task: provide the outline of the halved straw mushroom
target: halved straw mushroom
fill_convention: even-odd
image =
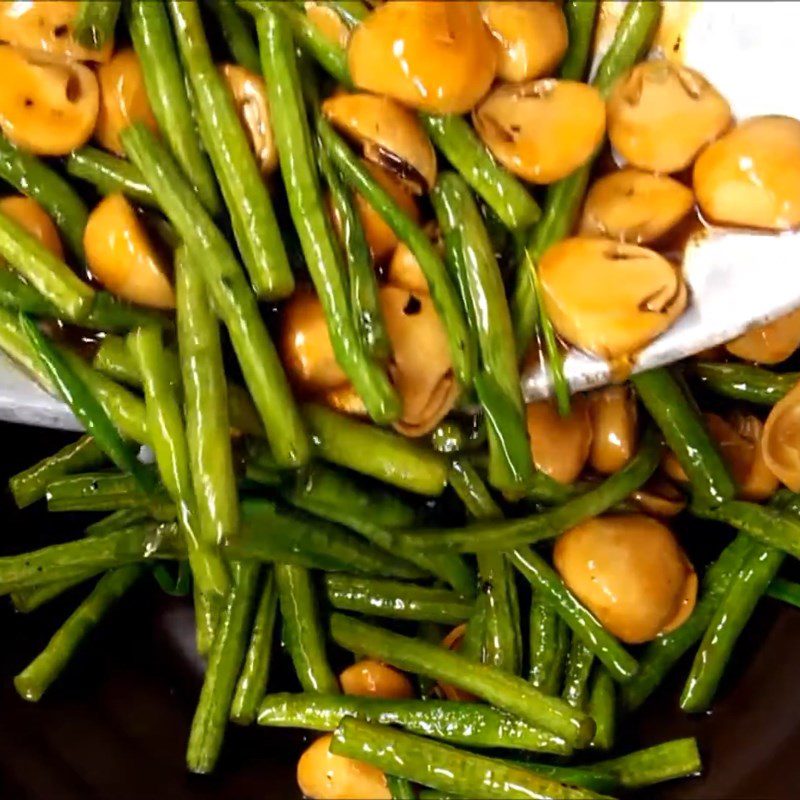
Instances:
[[[367,417],[368,413],[363,400],[353,387],[350,383],[325,391],[316,399],[336,411],[354,416]]]
[[[344,757],[332,754],[329,748],[333,736],[329,734],[316,739],[302,754],[297,764],[297,783],[304,796],[316,800],[391,800],[391,796],[384,773],[370,765]]]
[[[326,99],[322,105],[322,112],[329,121],[349,138],[359,143],[367,160],[379,164],[402,179],[415,194],[426,194],[436,182],[437,169],[436,156],[430,140],[414,114],[393,99],[364,93],[345,94],[341,93]]]
[[[426,295],[430,294],[427,280],[417,260],[405,243],[400,242],[394,251],[385,276],[386,283],[409,291],[413,293]]]
[[[79,63],[52,63],[43,61],[41,55],[22,51],[7,45],[0,46],[0,129],[13,143],[37,155],[65,155],[84,144],[91,136],[98,116],[99,94],[97,80],[91,69]]]
[[[149,102],[139,59],[135,51],[129,47],[116,53],[110,61],[97,67],[97,75],[100,91],[100,103],[94,136],[103,147],[121,156],[125,156],[125,152],[120,140],[120,132],[135,122],[142,122],[155,132],[159,129]]]
[[[655,517],[668,518],[676,516],[682,512],[687,506],[686,496],[673,484],[664,478],[657,477],[650,480],[642,487],[631,494],[630,499],[642,512]]]
[[[353,82],[358,88],[391,97],[407,105],[433,113],[463,114],[472,109],[489,89],[495,76],[497,60],[497,45],[481,17],[477,3],[458,0],[410,0],[379,5],[352,33],[348,50],[348,65]]]
[[[562,534],[555,543],[554,563],[564,582],[612,634],[624,642],[634,644],[650,641],[660,634],[676,628],[690,615],[696,599],[697,579],[694,569],[669,528],[662,523],[644,515],[612,515],[591,519]]]
[[[280,350],[283,364],[288,376],[298,390],[311,394],[336,389],[347,384],[347,376],[336,360],[321,303],[315,293],[310,288],[299,288],[283,306],[281,318]]]
[[[240,66],[232,64],[226,64],[219,68],[231,91],[236,109],[262,174],[267,176],[278,168],[278,155],[272,131],[266,85],[262,77]]]
[[[714,222],[775,230],[785,230],[800,226],[800,120],[782,116],[763,116],[746,120],[705,150],[696,161],[693,176],[694,190],[703,214]]]
[[[80,45],[73,37],[72,28],[79,6],[78,0],[4,0],[0,5],[0,42],[48,55],[51,59],[104,62],[110,58],[113,50],[113,42],[109,41],[98,51]]]
[[[342,48],[347,48],[350,36],[350,30],[336,9],[326,4],[307,0],[304,4],[306,16],[325,36],[328,40]]]
[[[798,384],[781,400],[773,408],[768,416],[765,424],[761,443],[764,460],[770,471],[785,485],[795,492],[800,491],[800,384]]]
[[[589,395],[589,408],[592,432],[589,462],[596,471],[605,474],[612,474],[622,469],[635,453],[638,439],[637,430],[637,411],[636,400],[628,386],[608,386]]]
[[[33,199],[19,195],[0,198],[0,211],[18,223],[34,236],[59,259],[63,260],[64,256],[63,249],[57,227],[42,207]]]
[[[686,67],[664,60],[641,62],[617,82],[608,102],[608,133],[611,143],[621,156],[634,166],[655,172],[666,173],[677,172],[689,166],[703,147],[718,138],[731,124],[731,111],[727,102],[701,74]]]
[[[380,301],[393,352],[388,365],[389,375],[403,401],[403,410],[400,420],[393,425],[401,433],[410,437],[418,437],[429,433],[452,410],[459,395],[459,388],[454,375],[446,332],[430,297],[391,286],[384,286],[380,291]]]
[[[589,404],[584,396],[577,396],[572,399],[570,416],[562,417],[553,403],[547,400],[530,403],[526,406],[526,418],[532,456],[536,468],[562,484],[571,484],[579,477],[588,459],[592,442],[592,427],[589,412]]]
[[[602,177],[593,184],[587,194],[579,230],[579,234],[587,236],[602,236],[632,244],[647,244],[659,238],[672,229],[685,218],[695,205],[692,192],[681,183],[667,176],[656,175],[631,168],[627,168]]]
[[[369,659],[364,659],[343,670],[339,677],[341,687],[344,694],[349,695],[393,699],[409,699],[414,697],[414,688],[411,682],[405,674],[381,662]]]
[[[768,464],[766,455],[765,426],[758,418],[752,415],[736,414],[727,419],[713,413],[705,413],[704,418],[709,431],[730,469],[738,488],[737,496],[742,499],[753,501],[761,501],[770,498],[778,488],[779,482]],[[668,453],[665,457],[663,464],[665,471],[673,480],[684,483],[688,480],[685,473],[672,453]]]
[[[680,270],[656,252],[636,245],[617,243],[598,238],[573,237],[556,244],[546,251],[540,262],[539,269],[545,305],[558,332],[572,344],[606,358],[615,359],[631,356],[668,328],[687,306],[687,290]]]
[[[781,317],[773,322],[750,329],[746,333],[727,343],[725,347],[730,353],[744,360],[764,364],[777,364],[789,358],[797,349],[800,345],[800,309]]]
[[[552,74],[564,56],[568,43],[568,31],[564,14],[559,4],[551,1],[517,2],[510,0],[497,0],[490,2],[481,2],[480,7],[485,23],[499,44],[499,51],[497,71],[500,78],[510,82],[520,82],[534,79]]]
[[[165,309],[174,308],[175,300],[174,291],[167,277],[168,267],[131,204],[119,193],[105,198],[91,213],[84,234],[84,244],[88,266],[93,276],[111,292],[122,298],[142,305]]]
[[[482,140],[500,162],[512,172],[533,183],[549,184],[567,176],[590,159],[603,140],[606,120],[605,104],[598,90],[584,83],[547,78],[522,84],[502,84],[492,91],[473,112],[474,125]]]

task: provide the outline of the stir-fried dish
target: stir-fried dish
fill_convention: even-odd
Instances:
[[[594,1],[518,2],[183,0],[6,0],[0,11],[0,348],[66,404],[86,431],[82,438],[9,481],[20,508],[45,499],[50,510],[92,513],[84,530],[35,552],[0,557],[0,586],[21,613],[64,599],[77,604],[42,652],[14,680],[21,697],[37,702],[114,602],[150,574],[168,592],[192,596],[205,677],[188,742],[187,767],[202,774],[215,769],[228,722],[316,731],[297,764],[298,788],[309,798],[588,798],[617,795],[701,770],[696,742],[682,738],[629,754],[615,751],[615,729],[653,693],[684,654],[695,653],[679,704],[686,713],[709,709],[734,646],[764,594],[800,605],[800,587],[780,575],[786,556],[800,557],[800,377],[791,368],[800,340],[798,311],[679,364],[630,376],[637,355],[693,304],[680,261],[687,239],[715,226],[780,232],[800,226],[800,121],[779,115],[736,120],[726,99],[704,76],[682,63],[656,0],[631,0],[610,26]],[[590,352],[611,362],[618,384],[571,397],[561,366],[566,346]],[[554,398],[525,403],[519,371],[533,360],[548,366]],[[294,668],[293,682],[276,681],[270,666],[284,656]]]

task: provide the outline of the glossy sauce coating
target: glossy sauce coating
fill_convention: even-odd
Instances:
[[[750,361],[761,364],[775,364],[783,362],[795,352],[800,344],[800,309],[762,326],[758,326],[751,329],[741,336],[727,343],[725,347],[730,353],[746,361]]]
[[[589,459],[592,468],[603,474],[612,474],[622,469],[635,453],[638,442],[637,427],[637,411],[636,402],[628,386],[609,386],[591,394],[588,399],[592,430],[592,441]]]
[[[356,663],[342,671],[339,678],[343,692],[348,695],[393,699],[410,699],[414,697],[414,688],[410,680],[402,673],[385,664],[369,659],[365,659]]]
[[[570,416],[562,417],[553,403],[547,400],[530,403],[526,406],[526,418],[532,456],[536,468],[562,484],[571,484],[579,477],[588,459],[592,442],[592,427],[588,402],[584,396],[577,396],[573,398]]]

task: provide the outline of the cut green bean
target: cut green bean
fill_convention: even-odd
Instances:
[[[299,682],[305,691],[327,694],[340,692],[338,681],[329,664],[326,652],[324,632],[311,575],[305,568],[286,564],[276,564],[275,573],[283,622],[283,635],[286,647],[292,660]]]
[[[568,48],[559,68],[559,77],[564,80],[582,81],[585,77],[592,47],[593,36],[598,7],[598,0],[566,0],[563,7],[568,29]]]
[[[417,800],[417,796],[412,783],[405,779],[390,775],[386,775],[387,788],[392,800]]]
[[[159,128],[183,175],[191,184],[204,206],[212,216],[218,214],[222,206],[213,170],[201,145],[197,132],[188,93],[188,88],[181,65],[167,10],[163,3],[149,0],[131,0],[126,6],[129,33],[140,62],[148,98]]]
[[[718,394],[730,398],[772,407],[800,382],[800,372],[778,373],[754,365],[734,363],[698,362],[691,365],[689,374],[698,379],[701,385]]]
[[[534,471],[527,431],[517,355],[514,345],[512,324],[502,279],[494,252],[479,211],[463,178],[453,172],[440,173],[432,194],[432,200],[444,239],[448,264],[456,277],[471,326],[477,333],[479,353],[479,366],[475,382],[478,397],[488,420],[489,436],[489,481],[502,491],[519,491],[532,480]]]
[[[103,570],[89,569],[81,573],[76,573],[75,577],[62,581],[51,582],[17,591],[11,593],[11,599],[16,611],[23,613],[31,613],[52,600],[63,595],[67,591],[98,576]]]
[[[269,678],[278,602],[277,585],[274,570],[268,569],[265,574],[259,597],[249,643],[241,673],[238,680],[231,708],[231,718],[234,722],[245,725],[251,724],[256,720],[260,705],[265,696]]]
[[[81,643],[102,619],[113,604],[128,591],[144,572],[139,565],[130,565],[105,574],[98,582],[89,595],[57,631],[37,658],[14,679],[14,684],[20,696],[27,700],[37,702],[47,689],[61,673]]]
[[[37,201],[55,222],[70,251],[82,264],[85,260],[83,237],[89,214],[85,204],[73,187],[43,161],[35,156],[15,146],[0,133],[0,178],[11,185],[23,194]]]
[[[141,507],[148,502],[148,494],[144,491],[131,474],[116,472],[92,472],[56,478],[47,485],[47,494],[48,510],[56,512],[67,511],[109,511]]]
[[[663,433],[668,446],[672,450],[688,477],[695,497],[708,503],[719,503],[733,498],[736,493],[736,486],[726,464],[706,427],[702,417],[693,400],[684,390],[680,383],[666,367],[637,374],[632,380],[638,394],[648,411]]]
[[[636,674],[638,666],[636,661],[619,642],[605,629],[591,612],[585,608],[542,557],[530,548],[520,548],[511,555],[511,561],[531,583],[535,591],[549,602],[573,632],[574,636],[596,655],[600,662],[604,664],[617,681],[626,681]]]
[[[77,42],[90,49],[100,50],[109,42],[113,42],[114,33],[121,8],[121,0],[81,0],[72,27],[72,33]]]
[[[601,797],[590,790],[571,787],[506,762],[462,751],[448,745],[396,730],[346,717],[334,733],[330,748],[332,753],[361,761],[409,780],[446,792],[453,792],[475,798],[498,800],[502,798],[568,798],[572,799]]]
[[[205,34],[198,4],[184,0],[168,0],[173,26],[187,77],[192,90],[190,95],[204,146],[209,155],[228,210],[235,239],[256,295],[264,300],[278,300],[290,296],[294,289],[294,281],[270,197],[245,131],[239,119],[231,93],[212,56]],[[277,109],[272,115],[273,131],[278,117]]]
[[[142,386],[142,376],[137,360],[130,350],[126,339],[113,335],[108,335],[103,338],[92,359],[92,366],[100,372],[115,380],[138,388]],[[173,350],[164,348],[163,355],[165,362],[164,367],[167,371],[172,385],[178,385],[180,375],[177,356]]]
[[[520,545],[550,539],[585,520],[603,513],[625,499],[628,495],[646,482],[655,471],[661,459],[662,445],[659,437],[651,428],[644,436],[638,453],[623,469],[595,488],[551,510],[521,519],[480,522],[460,529],[434,530],[396,533],[397,538],[404,537],[407,545],[433,551],[477,552],[494,549],[511,550]]]
[[[123,509],[113,512],[100,520],[87,526],[84,531],[87,536],[98,536],[102,535],[136,525],[147,521],[149,516],[148,510],[145,506]]]
[[[560,699],[545,696],[525,681],[490,666],[472,663],[456,653],[431,644],[374,627],[336,612],[331,618],[331,630],[334,640],[343,647],[369,656],[410,672],[421,673],[469,692],[525,720],[531,724],[553,732],[564,738],[572,746],[586,745],[594,733],[594,724],[588,716],[571,708]]]
[[[449,590],[416,586],[401,582],[338,574],[330,574],[325,577],[324,585],[327,598],[334,608],[371,616],[446,624],[459,624],[470,616],[474,603]]]
[[[752,547],[752,540],[741,533],[725,549],[718,558],[707,570],[702,581],[700,596],[690,617],[677,629],[656,639],[647,646],[639,663],[639,671],[622,689],[622,705],[629,710],[637,709],[647,699],[681,657],[703,636],[717,608],[724,597],[733,578],[738,572]]]
[[[211,772],[216,764],[221,748],[235,690],[248,642],[248,636],[260,567],[254,563],[238,563],[233,565],[233,582],[223,609],[211,651],[199,700],[192,723],[187,752],[187,766],[191,772],[204,774]]]
[[[247,384],[263,422],[276,459],[284,466],[299,466],[307,461],[309,445],[302,422],[281,364],[262,318],[254,295],[226,240],[205,211],[173,160],[151,132],[140,123],[122,132],[123,143],[130,156],[146,177],[166,214],[184,240],[191,256],[194,268],[201,271],[216,311],[228,329]]]
[[[695,738],[683,738],[640,750],[614,759],[599,762],[592,767],[598,768],[612,775],[620,787],[627,789],[639,789],[669,780],[701,774],[702,764]]]
[[[779,600],[796,607],[800,609],[800,584],[780,578],[775,578],[770,584],[766,593],[769,597]]]
[[[392,432],[375,427],[318,405],[306,404],[303,411],[318,456],[327,461],[378,479],[383,482],[417,494],[437,496],[443,492],[447,479],[447,461],[443,456],[427,449],[408,439]]]
[[[253,34],[244,18],[233,0],[206,0],[207,5],[211,8],[219,25],[220,31],[233,58],[238,64],[256,74],[260,74],[261,65],[257,45]]]
[[[212,646],[215,639],[223,605],[218,596],[212,595],[199,591],[197,586],[193,586],[193,594],[195,625],[196,648],[198,653],[202,658],[207,659],[211,651]]]
[[[590,691],[587,710],[595,721],[596,731],[591,746],[601,750],[610,750],[614,744],[616,720],[616,688],[612,676],[604,667],[596,668]]]
[[[65,164],[67,173],[73,177],[90,183],[104,196],[117,193],[121,193],[138,204],[157,208],[157,203],[150,188],[145,182],[137,168],[130,162],[99,149],[90,146],[86,146],[69,154]]]
[[[566,664],[562,694],[563,699],[573,707],[585,711],[589,698],[589,681],[595,657],[593,652],[577,636],[573,636]]]
[[[563,674],[570,643],[569,629],[551,604],[542,593],[535,592],[532,598],[529,629],[529,663],[530,667],[529,679],[532,684],[545,694],[556,695],[561,693]]]

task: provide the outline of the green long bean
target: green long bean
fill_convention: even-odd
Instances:
[[[616,723],[616,688],[612,676],[605,668],[599,667],[595,671],[590,689],[587,710],[595,722],[596,732],[590,746],[602,750],[610,750],[614,743]]]
[[[283,639],[292,661],[299,681],[305,691],[327,694],[340,692],[338,681],[330,666],[326,652],[324,631],[311,574],[303,567],[285,564],[275,564],[275,572],[283,624]]]
[[[98,371],[118,382],[139,388],[142,386],[142,377],[137,360],[129,348],[126,339],[113,335],[106,335],[101,341],[92,359],[92,366]],[[180,376],[177,355],[172,349],[164,348],[163,355],[165,362],[164,368],[168,371],[171,384],[177,384]]]
[[[116,472],[90,472],[69,476],[57,477],[47,485],[47,494],[48,510],[56,512],[63,511],[110,511],[142,506],[148,503],[148,496],[131,474]],[[152,471],[148,470],[153,478]]]
[[[556,733],[573,746],[581,746],[588,743],[594,732],[594,724],[588,716],[571,708],[560,699],[545,696],[524,680],[487,665],[472,663],[458,654],[435,645],[377,628],[336,612],[331,618],[331,634],[336,642],[347,649],[363,653],[407,671],[424,674],[469,692],[519,717],[533,725]]]
[[[695,738],[685,738],[671,741],[640,750],[617,758],[599,762],[593,766],[612,775],[621,788],[628,789],[644,788],[664,781],[699,774],[703,767]]]
[[[800,609],[800,584],[780,578],[775,578],[770,584],[766,593],[769,597],[779,600],[796,607]]]
[[[595,657],[593,652],[577,636],[573,636],[566,664],[562,694],[563,699],[575,708],[585,710],[588,703],[590,689],[589,682]]]
[[[582,81],[585,77],[591,52],[593,35],[598,8],[598,0],[566,0],[563,7],[568,29],[568,47],[563,59],[559,68],[559,77],[564,80]]]
[[[258,719],[260,725],[322,731],[333,731],[345,716],[355,716],[366,721],[389,725],[396,725],[414,733],[469,747],[488,748],[500,747],[567,756],[572,751],[563,739],[549,732],[532,726],[517,717],[484,704],[456,701],[426,700],[403,700],[335,695],[281,693],[267,696],[261,706]]]
[[[754,365],[734,363],[698,362],[691,365],[689,374],[697,379],[701,385],[718,394],[730,398],[772,407],[800,382],[800,372],[778,373]]]
[[[194,268],[200,270],[217,313],[227,327],[247,384],[265,427],[268,439],[278,462],[286,466],[299,466],[308,460],[308,442],[302,422],[281,364],[262,318],[254,295],[226,240],[205,211],[175,163],[164,148],[147,128],[138,123],[122,133],[122,140],[126,150],[145,176],[165,212],[183,239],[192,257]]]
[[[86,146],[71,153],[65,161],[66,172],[73,177],[91,183],[103,195],[121,193],[138,204],[157,208],[157,203],[150,188],[146,183],[136,167],[128,161],[91,146]]]
[[[532,684],[545,694],[555,695],[561,692],[563,673],[570,644],[569,630],[554,608],[542,593],[535,592],[532,598],[529,628],[529,679]]]
[[[247,23],[233,0],[205,0],[206,4],[211,8],[219,25],[220,31],[233,58],[238,64],[256,74],[260,74],[261,65],[258,49],[254,36]]]
[[[129,33],[140,62],[148,98],[161,132],[182,173],[197,193],[203,205],[212,216],[218,214],[222,207],[214,173],[199,140],[188,94],[188,88],[180,61],[167,10],[163,3],[149,0],[131,0],[126,6]]]
[[[114,33],[121,8],[121,0],[81,0],[72,27],[72,33],[76,41],[88,48],[95,50],[101,50],[107,42],[113,41]]]

